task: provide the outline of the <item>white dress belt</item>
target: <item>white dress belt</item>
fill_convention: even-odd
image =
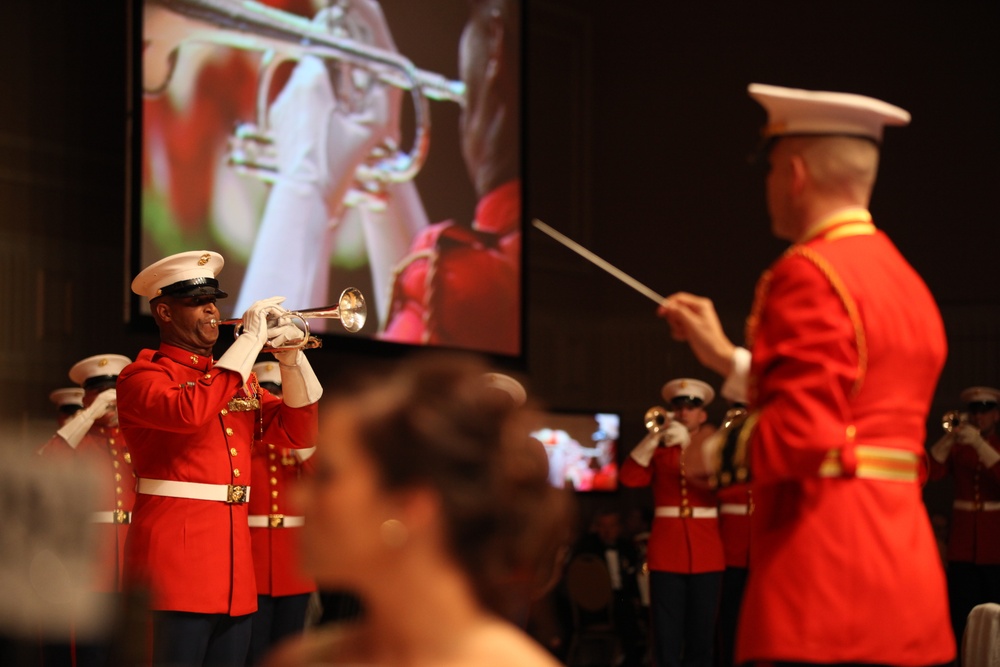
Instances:
[[[270,515],[249,515],[248,520],[249,527],[256,528],[267,528],[300,527],[304,525],[304,516],[291,516],[279,514],[272,514]]]
[[[953,503],[953,508],[958,510],[971,511],[996,511],[1000,510],[1000,501],[982,501],[978,503],[966,500],[955,500]]]
[[[675,506],[657,506],[653,514],[657,517],[662,517],[675,518],[680,517],[689,518],[716,518],[718,515],[718,509],[714,507],[695,507],[687,506],[683,507]]]
[[[170,480],[160,480],[145,478],[139,478],[137,486],[137,493],[151,495],[190,499],[215,501],[238,504],[246,503],[249,499],[250,487],[241,485],[211,484]]]
[[[747,504],[733,503],[722,503],[719,509],[721,514],[740,515],[749,515],[749,508]]]

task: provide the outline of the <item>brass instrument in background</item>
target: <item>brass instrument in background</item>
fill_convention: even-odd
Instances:
[[[672,419],[672,413],[662,406],[653,406],[646,411],[644,418],[644,423],[649,433],[654,434],[659,433],[665,429]]]
[[[723,445],[717,453],[717,472],[712,480],[714,486],[725,487],[735,483],[741,483],[749,481],[750,475],[747,447],[749,435],[753,425],[753,421],[748,425],[749,414],[746,408],[742,406],[734,406],[727,411],[720,429],[712,437],[721,438]]]
[[[356,181],[368,191],[377,191],[382,184],[409,181],[417,174],[426,159],[430,140],[430,119],[428,98],[465,104],[465,85],[437,74],[417,69],[411,61],[402,55],[358,41],[357,36],[367,26],[352,25],[349,0],[338,0],[325,10],[326,25],[249,0],[145,0],[143,37],[144,43],[143,91],[151,95],[163,92],[172,78],[181,44],[188,42],[213,44],[262,53],[256,103],[257,122],[240,124],[231,138],[229,163],[239,170],[272,182],[277,172],[274,139],[269,130],[268,99],[273,74],[278,64],[310,55],[345,68],[347,75],[342,77],[346,90],[338,91],[338,104],[348,104],[363,97],[368,88],[378,82],[409,91],[413,102],[415,127],[412,147],[407,152],[386,144],[376,147],[355,174]]]
[[[952,410],[945,413],[942,417],[942,427],[947,433],[951,433],[956,429],[968,422],[968,413],[957,410]]]
[[[348,332],[355,333],[363,327],[367,317],[367,308],[363,295],[358,289],[351,287],[343,291],[336,305],[296,311],[288,311],[283,317],[301,321],[304,337],[298,342],[284,346],[273,347],[266,344],[262,351],[273,352],[320,348],[323,342],[318,337],[310,335],[308,319],[338,319]],[[211,322],[213,326],[227,325],[234,326],[234,338],[240,337],[243,329],[242,318]]]

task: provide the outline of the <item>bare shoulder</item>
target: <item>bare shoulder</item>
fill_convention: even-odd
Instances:
[[[455,664],[479,667],[508,667],[513,664],[522,667],[560,667],[560,663],[537,642],[518,628],[505,622],[495,622],[473,634],[467,643],[461,661]]]
[[[268,655],[262,667],[319,667],[350,664],[358,659],[357,650],[358,641],[356,629],[350,626],[329,625],[311,630],[279,643]]]

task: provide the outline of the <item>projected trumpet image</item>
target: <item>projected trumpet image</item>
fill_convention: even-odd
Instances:
[[[196,248],[214,248],[227,256],[227,271],[239,287],[226,317],[238,318],[257,299],[279,294],[292,312],[317,311],[350,284],[367,298],[367,325],[361,331],[327,322],[334,317],[310,317],[314,331],[345,332],[392,343],[457,348],[510,356],[521,355],[522,260],[520,3],[516,0],[410,2],[406,0],[267,0],[145,0],[137,20],[141,55],[136,166],[135,264],[143,266],[158,257]]]

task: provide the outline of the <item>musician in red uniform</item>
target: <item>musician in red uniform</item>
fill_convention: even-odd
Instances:
[[[130,454],[120,431],[116,407],[116,381],[121,370],[131,363],[130,357],[114,354],[102,354],[86,358],[76,363],[69,371],[69,378],[80,386],[82,408],[61,424],[56,433],[39,451],[42,456],[54,458],[71,458],[81,466],[88,467],[97,481],[96,509],[91,519],[94,524],[95,560],[98,564],[93,583],[97,594],[106,598],[110,609],[118,609],[122,583],[123,554],[134,498],[134,479]],[[85,666],[110,665],[111,648],[109,636],[79,640],[74,637],[68,646],[50,645],[45,646],[47,663]]]
[[[416,236],[408,254],[397,265],[387,323],[380,337],[393,341],[477,349],[506,354],[517,353],[520,328],[520,276],[521,223],[519,59],[520,55],[520,9],[518,0],[478,0],[472,2],[460,49],[460,72],[467,91],[460,127],[463,155],[470,178],[480,199],[472,223],[449,221],[432,225]]]
[[[951,662],[957,653],[949,624],[944,573],[920,491],[927,411],[947,352],[940,312],[924,282],[872,220],[868,209],[884,126],[907,124],[908,112],[870,97],[751,84],[748,92],[766,109],[767,197],[773,233],[793,244],[761,278],[746,332],[749,349],[735,347],[724,333],[711,301],[684,292],[669,296],[659,308],[677,340],[686,340],[701,363],[727,377],[722,393],[734,401],[748,394],[751,412],[739,433],[746,437],[754,505],[749,575],[738,629],[736,662],[854,663],[893,665],[935,665]]]
[[[716,430],[708,423],[705,408],[715,396],[711,386],[699,380],[682,378],[666,383],[661,392],[673,411],[673,419],[661,430],[652,432],[635,447],[623,464],[620,479],[626,487],[652,486],[655,505],[653,526],[647,549],[655,655],[657,667],[712,664],[716,618],[725,560],[719,532],[717,500],[714,491],[702,484],[691,484],[686,473],[686,452],[691,442],[700,442]]]
[[[271,647],[283,638],[304,631],[310,596],[317,588],[314,580],[302,572],[299,558],[301,528],[304,522],[303,515],[292,499],[292,489],[313,467],[312,456],[316,448],[290,449],[269,443],[254,446],[251,457],[252,476],[260,493],[252,494],[249,503],[249,520],[254,569],[256,578],[258,608],[253,617],[248,665],[260,664]],[[254,365],[253,370],[261,387],[275,396],[281,397],[281,377],[278,361],[265,361]]]
[[[170,256],[147,267],[133,280],[132,291],[147,298],[161,335],[159,350],[143,350],[118,378],[117,390],[120,425],[129,442],[137,481],[137,494],[125,555],[125,575],[128,585],[149,589],[153,614],[153,660],[156,665],[242,665],[247,657],[252,615],[257,605],[246,500],[251,490],[251,447],[269,443],[291,448],[312,447],[317,429],[317,405],[323,390],[300,349],[278,353],[284,392],[281,399],[261,390],[251,369],[265,342],[275,347],[304,334],[287,319],[279,296],[257,302],[242,316],[243,332],[218,360],[213,359],[213,347],[218,337],[216,299],[227,297],[216,278],[224,263],[218,252],[194,251]],[[266,485],[257,485],[257,491],[266,493]]]
[[[1000,420],[1000,390],[988,387],[969,387],[959,396],[966,408],[965,419],[931,447],[931,479],[936,480],[951,475],[954,480],[954,497],[947,551],[947,572],[952,623],[957,643],[961,643],[969,612],[978,604],[1000,601],[1000,436],[997,432],[997,425]]]

